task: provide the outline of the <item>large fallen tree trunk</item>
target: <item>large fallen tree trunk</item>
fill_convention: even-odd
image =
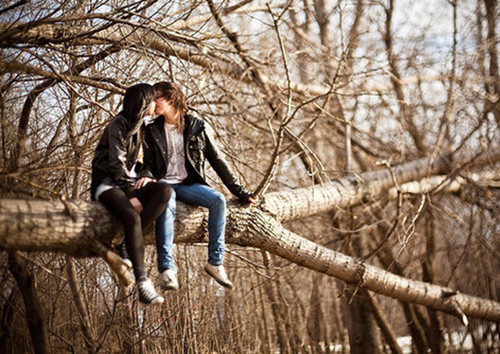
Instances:
[[[280,256],[299,265],[364,287],[378,293],[404,301],[420,304],[451,314],[471,317],[500,322],[500,304],[493,301],[457,293],[451,289],[400,277],[335,251],[326,248],[287,230],[270,214],[256,207],[244,207],[230,202],[228,220],[228,243],[259,248]],[[100,204],[88,202],[60,202],[17,200],[0,200],[1,232],[0,246],[9,249],[40,251],[58,251],[80,256],[96,256],[96,242],[110,242],[118,229],[117,224]],[[203,210],[182,205],[179,209],[184,221],[177,224],[176,243],[193,243],[205,240],[206,234],[202,227],[206,214]],[[10,223],[5,222],[5,218],[10,218]]]
[[[401,188],[402,184],[449,169],[448,160],[439,157],[432,165],[431,160],[423,159],[389,169],[361,174],[355,178],[349,177],[323,185],[286,192],[268,194],[259,206],[244,206],[236,202],[228,203],[227,239],[229,243],[260,248],[303,266],[403,301],[419,304],[454,315],[474,317],[492,321],[500,321],[500,304],[494,301],[458,293],[448,288],[401,277],[317,244],[284,228],[280,222],[324,212],[339,206],[355,205],[370,198],[377,199],[395,194],[387,192],[396,185]],[[101,255],[102,244],[110,244],[120,228],[117,223],[99,203],[80,201],[52,201],[5,199],[0,201],[0,247],[11,250],[63,252],[77,256],[92,256]],[[176,222],[176,242],[189,244],[206,240],[206,213],[203,209],[190,207],[179,203],[178,213],[182,222]],[[441,184],[442,178],[427,182]],[[150,232],[146,238],[151,243],[153,238]]]
[[[11,250],[40,251],[52,251],[63,252],[74,255],[88,256],[94,254],[92,246],[97,240],[109,245],[118,230],[117,224],[100,204],[83,201],[67,201],[13,200],[5,199],[0,201],[0,247]],[[263,202],[256,207],[251,208],[253,213],[260,211],[270,214],[280,222],[287,221],[329,211],[338,207],[354,206],[363,201],[380,199],[394,185],[420,179],[449,169],[449,160],[443,157],[436,159],[433,164],[428,158],[421,159],[389,169],[363,173],[357,176],[350,176],[326,184],[269,194],[263,197]],[[187,208],[178,210],[182,223],[178,223],[176,237],[187,242],[198,241],[203,232],[201,228],[204,213],[199,210]],[[232,204],[229,208],[229,218],[239,212],[242,206]],[[235,231],[228,229],[228,235],[232,235]],[[233,235],[236,240],[240,237]]]

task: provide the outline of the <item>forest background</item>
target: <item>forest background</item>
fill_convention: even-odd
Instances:
[[[0,328],[0,352],[264,353],[495,352],[500,342],[500,185],[499,160],[500,90],[497,28],[499,17],[497,0],[360,0],[220,1],[6,0],[0,4],[0,247]],[[173,80],[183,88],[192,111],[204,118],[213,129],[229,164],[249,189],[259,192],[259,204],[249,207],[229,202],[227,267],[236,287],[233,291],[223,290],[201,271],[206,257],[206,214],[201,210],[181,205],[177,224],[176,251],[181,290],[164,294],[167,302],[157,309],[142,308],[132,292],[128,294],[105,260],[107,247],[119,238],[116,223],[97,205],[89,203],[90,162],[102,130],[120,108],[123,91],[134,83]],[[153,280],[157,275],[152,233],[148,233],[147,266]],[[212,184],[231,197],[212,172]]]

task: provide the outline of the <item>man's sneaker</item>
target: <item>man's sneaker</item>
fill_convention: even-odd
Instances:
[[[229,279],[226,273],[225,269],[223,265],[213,265],[209,263],[207,263],[204,269],[205,271],[221,285],[227,288],[231,289],[233,288],[233,284]]]
[[[162,271],[160,275],[161,279],[161,288],[164,290],[177,290],[179,289],[179,285],[176,272],[172,269],[168,268],[163,271]]]
[[[164,302],[164,298],[157,293],[150,279],[146,278],[145,280],[141,280],[137,282],[137,284],[139,295],[139,300],[143,303],[147,305],[151,305],[160,304]]]
[[[128,268],[132,268],[132,266],[133,266],[127,251],[126,246],[125,240],[123,240],[115,246],[115,250],[118,255],[119,255],[123,262]]]

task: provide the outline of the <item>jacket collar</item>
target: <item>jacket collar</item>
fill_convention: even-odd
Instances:
[[[151,128],[151,133],[155,139],[156,140],[166,144],[166,137],[164,127],[164,118],[165,117],[161,116],[157,118],[151,123],[152,124],[146,125]]]
[[[198,136],[205,128],[205,122],[202,120],[189,114],[184,116],[185,122],[185,127],[184,136],[186,141],[194,136]],[[150,127],[153,137],[163,142],[166,138],[164,127],[164,117],[160,116],[151,123],[146,126]]]
[[[204,130],[205,126],[205,125],[204,121],[191,115],[188,114],[184,116],[185,122],[185,138],[189,139],[193,136],[197,136],[198,135]]]

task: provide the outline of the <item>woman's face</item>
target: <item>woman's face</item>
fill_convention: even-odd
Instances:
[[[153,116],[155,114],[156,102],[157,101],[152,101],[149,107],[147,114],[147,116]]]

